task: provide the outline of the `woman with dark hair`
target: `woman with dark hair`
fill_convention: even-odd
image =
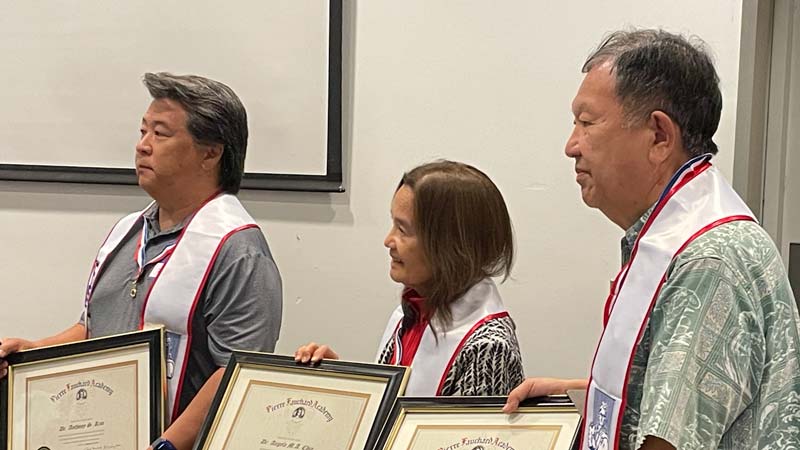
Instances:
[[[405,286],[401,303],[390,319],[379,346],[378,363],[412,365],[406,396],[505,395],[525,378],[514,324],[504,306],[491,276],[508,278],[513,261],[514,248],[511,221],[501,193],[485,174],[472,166],[452,161],[440,161],[419,166],[404,175],[393,197],[391,208],[393,225],[384,242],[391,257],[390,278]],[[297,349],[295,359],[301,362],[316,362],[324,358],[335,359],[339,356],[327,346],[312,343]]]

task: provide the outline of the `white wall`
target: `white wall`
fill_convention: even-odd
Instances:
[[[389,224],[389,199],[403,170],[441,156],[473,163],[492,176],[505,195],[517,233],[518,257],[513,277],[500,288],[517,322],[528,374],[586,375],[600,327],[602,307],[610,280],[618,267],[620,230],[582,204],[570,162],[563,154],[563,145],[571,126],[570,102],[580,82],[582,61],[605,32],[625,26],[655,26],[700,35],[715,52],[725,103],[718,141],[722,152],[717,159],[724,173],[731,175],[736,102],[741,4],[740,0],[651,2],[618,0],[607,2],[514,0],[504,2],[407,0],[346,2],[346,80],[345,153],[347,194],[245,192],[240,196],[266,233],[284,279],[285,314],[278,351],[289,352],[310,339],[329,343],[348,359],[371,360],[388,315],[397,303],[399,288],[388,277],[388,256],[381,243]],[[97,246],[117,217],[148,202],[138,188],[0,182],[0,305],[0,335],[42,336],[63,329],[79,317],[86,274]],[[123,89],[138,89],[138,80],[118,80]]]

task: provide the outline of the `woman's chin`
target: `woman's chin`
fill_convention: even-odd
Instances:
[[[393,267],[389,270],[389,275],[391,279],[395,282],[402,284],[404,284],[404,279],[400,273]]]

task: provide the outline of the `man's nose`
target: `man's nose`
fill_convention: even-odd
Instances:
[[[383,245],[388,249],[392,249],[396,247],[395,243],[393,230],[390,230],[387,234],[384,239]]]
[[[144,153],[150,153],[152,149],[150,142],[150,133],[144,133],[140,138],[137,143],[135,148],[137,152]]]
[[[572,158],[576,158],[581,155],[576,134],[576,128],[574,128],[568,139],[565,145],[565,152],[564,150],[566,156]]]

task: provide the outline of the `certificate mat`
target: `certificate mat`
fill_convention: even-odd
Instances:
[[[242,360],[242,352],[237,352],[228,367],[227,380],[224,379],[205,424],[201,439],[196,444],[196,449],[263,450],[287,449],[322,450],[328,449],[347,450],[359,450],[371,448],[398,392],[402,390],[406,373],[404,368],[340,362],[324,362],[323,365],[344,367],[350,364],[361,366],[362,373],[345,373],[294,364],[293,358],[278,355],[246,354],[249,358],[266,358],[279,361],[279,365],[263,365],[251,362],[234,362],[237,356]],[[364,368],[393,371],[392,377],[367,374]]]
[[[153,402],[153,394],[163,397],[163,388],[161,358],[161,329],[140,333],[134,333],[33,350],[11,355],[23,361],[15,364],[12,359],[6,384],[8,396],[7,433],[7,450],[82,450],[91,449],[142,450],[162,431],[163,401]],[[152,342],[140,342],[115,348],[95,349],[105,341],[134,339],[142,341],[138,336],[148,335],[151,339],[157,333],[159,338],[157,346]],[[27,356],[49,354],[55,357],[24,361]],[[96,348],[92,351],[68,354],[73,348]],[[155,346],[157,355],[153,355],[151,351]]]
[[[501,413],[502,404],[491,407],[471,405],[430,408],[417,408],[410,406],[401,409],[392,427],[383,431],[388,434],[381,450],[571,450],[576,442],[576,436],[580,426],[580,416],[574,407],[522,408],[516,413],[508,415]]]

